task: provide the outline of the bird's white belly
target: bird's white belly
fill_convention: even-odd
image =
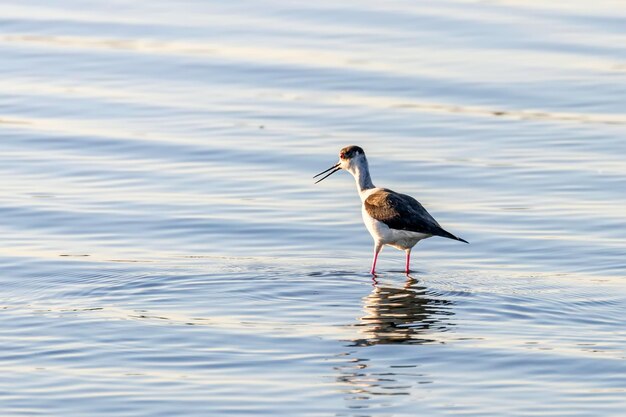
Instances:
[[[421,240],[432,236],[433,235],[403,230],[391,229],[386,224],[375,219],[369,216],[363,205],[362,210],[362,216],[366,227],[376,242],[381,244],[388,245],[400,250],[410,249]]]

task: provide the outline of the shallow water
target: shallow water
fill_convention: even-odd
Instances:
[[[523,2],[519,1],[329,2],[242,1],[234,3],[140,1],[64,2],[28,1],[3,4],[0,29],[0,209],[2,302],[0,399],[2,415],[170,416],[174,415],[361,416],[621,416],[626,405],[626,139],[626,10],[619,1]],[[342,172],[315,186],[310,177],[334,163],[339,147],[359,143],[368,153],[375,183],[416,196],[446,228],[472,244],[430,238],[414,248],[412,277],[403,275],[403,253],[388,248],[381,254],[377,282],[368,275],[372,243],[360,220],[359,200],[350,175]]]

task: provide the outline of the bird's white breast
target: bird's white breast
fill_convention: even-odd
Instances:
[[[372,194],[378,191],[384,190],[382,188],[376,187],[374,188],[372,188],[364,190],[359,190],[359,195],[362,202],[363,202]]]
[[[409,231],[393,229],[389,228],[386,224],[371,217],[367,212],[364,205],[362,205],[362,216],[366,227],[376,242],[391,246],[401,250],[410,249],[421,240],[432,236],[432,235]]]

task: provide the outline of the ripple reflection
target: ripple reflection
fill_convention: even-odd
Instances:
[[[453,302],[431,292],[425,287],[420,285],[415,278],[408,276],[404,286],[398,287],[383,285],[375,285],[371,293],[363,298],[363,309],[365,314],[359,318],[359,323],[354,325],[359,328],[361,337],[352,340],[352,346],[368,346],[380,344],[417,344],[437,342],[437,333],[447,331],[453,325],[448,318],[454,314],[452,310]]]

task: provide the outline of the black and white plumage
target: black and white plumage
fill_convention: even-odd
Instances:
[[[411,249],[421,240],[434,236],[439,236],[464,242],[468,242],[444,230],[439,224],[418,201],[408,195],[397,193],[389,189],[375,187],[371,180],[367,159],[362,148],[355,146],[349,146],[342,149],[339,154],[339,162],[327,170],[315,176],[314,178],[329,172],[326,176],[322,177],[319,182],[336,172],[343,169],[348,171],[354,176],[362,203],[362,214],[364,222],[375,243],[375,247],[371,273],[374,274],[378,255],[383,246],[387,245],[406,251],[406,273],[410,272],[409,266]]]

